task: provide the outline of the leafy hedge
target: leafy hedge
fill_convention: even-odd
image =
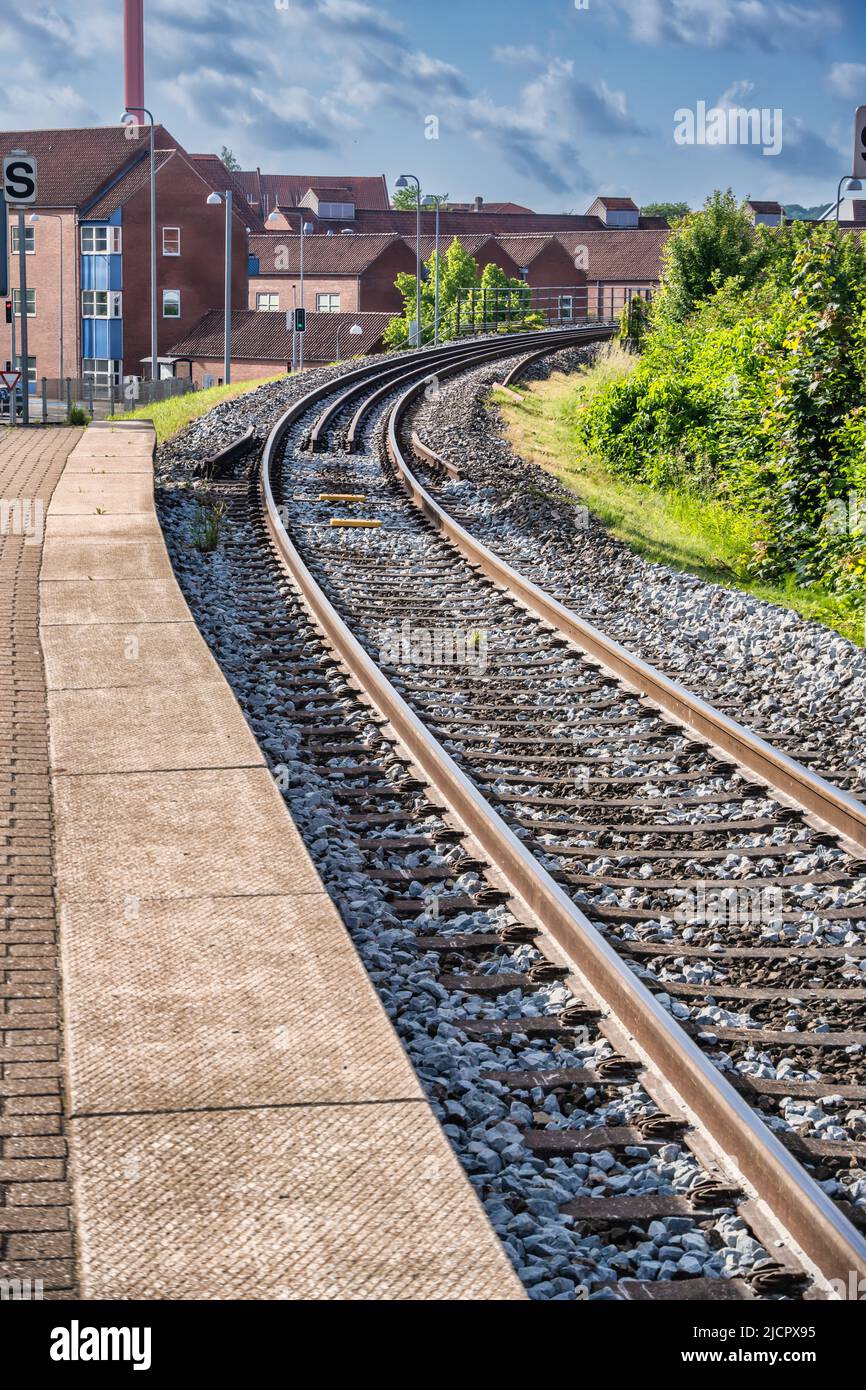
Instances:
[[[689,214],[673,232],[666,249],[663,289],[653,305],[643,353],[631,375],[602,389],[577,422],[581,439],[617,473],[657,487],[681,487],[718,499],[757,522],[760,538],[744,561],[749,571],[769,577],[794,572],[801,582],[825,580],[844,591],[866,581],[866,500],[866,431],[866,252],[859,237],[826,224],[754,229],[730,194],[715,194],[703,212]]]

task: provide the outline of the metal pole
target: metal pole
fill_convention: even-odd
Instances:
[[[158,367],[157,277],[156,222],[156,182],[154,117],[148,109],[143,107],[126,107],[127,113],[138,115],[145,114],[149,120],[150,205],[151,311],[151,380],[157,380]]]
[[[231,376],[231,279],[232,257],[231,253],[232,237],[231,221],[232,217],[232,191],[225,191],[225,212],[226,216],[225,239],[225,282],[224,315],[224,385],[230,384]]]
[[[22,319],[21,332],[22,382],[22,403],[23,407],[22,422],[25,426],[29,424],[29,368],[27,318],[27,290],[25,214],[23,210],[18,211],[19,263],[19,301]]]
[[[838,227],[840,219],[840,205],[842,184],[847,182],[852,179],[853,175],[847,175],[840,178],[837,188],[837,194],[835,212],[835,220]]]
[[[440,199],[436,200],[435,235],[435,279],[434,302],[434,346],[438,346],[439,340],[439,302],[440,268],[439,260],[440,252]]]
[[[300,247],[300,306],[304,308],[304,256],[305,234],[305,220],[303,210],[301,216]],[[299,370],[303,371],[304,345],[304,333],[296,334],[299,340],[298,346]]]
[[[42,401],[42,423],[46,425],[48,417],[47,396],[47,380],[43,375],[42,382],[42,389],[41,393]]]
[[[14,298],[11,281],[11,272],[9,278],[9,293],[13,301],[13,311],[11,329],[11,368],[15,371],[17,364],[16,339],[14,304]],[[16,426],[16,405],[17,393],[13,389],[10,393],[10,426]],[[2,209],[4,217],[6,213],[5,204]]]
[[[421,345],[421,267],[420,246],[421,224],[421,190],[420,181],[415,177],[416,187],[416,348],[420,349]]]

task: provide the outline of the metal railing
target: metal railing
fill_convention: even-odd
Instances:
[[[591,322],[607,323],[616,322],[622,309],[636,297],[651,300],[651,287],[597,284],[590,284],[585,286],[464,288],[458,290],[455,320],[457,337],[487,332],[517,330],[535,325],[546,327],[566,327],[572,323]]]
[[[57,423],[66,419],[74,407],[82,409],[92,418],[102,419],[125,413],[141,406],[157,403],[196,389],[195,383],[190,378],[166,378],[153,382],[131,377],[118,384],[105,384],[86,378],[43,378],[29,383],[29,411],[31,424]],[[0,424],[9,422],[9,399],[0,404]],[[21,398],[19,393],[16,424],[21,424]]]

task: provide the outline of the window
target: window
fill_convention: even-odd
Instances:
[[[32,356],[28,356],[28,362],[27,379],[29,383],[36,383],[36,357]],[[15,361],[16,369],[22,372],[23,368],[23,358],[17,354]]]
[[[35,317],[36,311],[35,289],[29,287],[26,292],[27,298],[27,318]],[[20,289],[12,289],[13,311],[15,316],[21,317]]]
[[[84,290],[82,294],[82,318],[118,318],[122,316],[122,293],[114,291]]]
[[[33,254],[35,251],[35,226],[30,225],[25,227],[25,248],[26,254]],[[11,232],[11,253],[15,255],[19,254],[19,228],[17,223],[12,223],[10,228]]]
[[[316,311],[323,313],[336,313],[340,312],[340,297],[339,293],[317,293],[316,298]]]
[[[164,256],[180,256],[180,229],[177,227],[164,227],[162,230],[162,252]]]
[[[355,216],[355,205],[351,202],[318,201],[318,216],[324,220],[353,220]]]
[[[279,293],[259,292],[256,295],[256,309],[260,311],[271,312],[279,312]]]
[[[570,321],[574,318],[573,303],[573,296],[568,295],[560,296],[560,321]]]
[[[121,227],[82,225],[81,229],[81,248],[82,254],[116,254],[121,252]]]
[[[167,289],[162,291],[162,307],[163,317],[168,318],[181,318],[181,303],[179,290],[169,290]]]
[[[120,365],[118,361],[110,359],[83,359],[83,377],[85,381],[91,381],[98,386],[116,386],[120,384]]]

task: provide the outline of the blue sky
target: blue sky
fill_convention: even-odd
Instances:
[[[270,172],[349,173],[416,173],[426,188],[461,199],[513,200],[545,211],[583,211],[597,192],[630,194],[639,202],[683,198],[696,207],[713,187],[731,185],[738,194],[808,203],[829,202],[850,163],[854,106],[866,103],[866,3],[862,0],[589,0],[585,10],[565,0],[146,0],[146,99],[160,120],[193,152],[232,147],[243,165]],[[34,0],[4,0],[0,36],[5,52],[21,55],[14,69],[7,66],[0,98],[0,128],[114,123],[122,109],[122,0],[81,0],[63,7]],[[759,146],[678,146],[674,141],[674,111],[705,104],[782,109],[784,142],[778,156],[764,156]],[[438,139],[428,139],[432,116],[438,121]]]

